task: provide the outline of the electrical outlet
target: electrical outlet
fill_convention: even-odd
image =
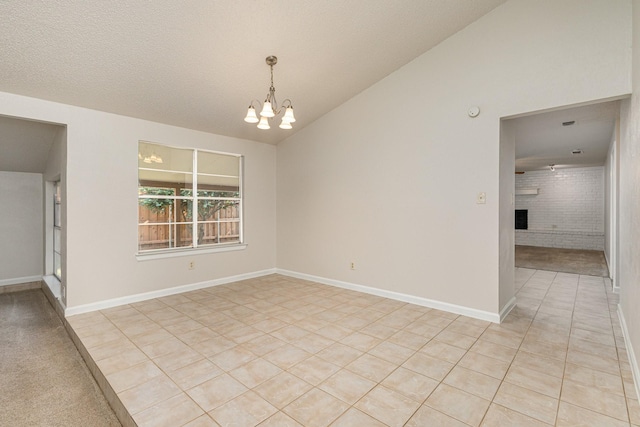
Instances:
[[[189,264],[188,269],[191,270],[195,269],[195,261],[190,261]]]
[[[351,264],[351,270],[355,270],[356,269],[355,264],[356,263],[352,261]]]

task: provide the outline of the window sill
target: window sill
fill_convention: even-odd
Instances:
[[[229,245],[224,245],[213,247],[189,249],[171,250],[161,251],[149,253],[137,253],[136,256],[137,261],[143,261],[178,257],[223,252],[227,252],[243,250],[247,248],[248,244],[231,244]]]
[[[56,299],[61,300],[61,283],[58,278],[53,275],[45,275],[47,276],[43,276],[43,280],[52,293]]]

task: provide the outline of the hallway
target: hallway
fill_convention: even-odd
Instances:
[[[2,385],[0,389],[0,425],[13,427],[28,426],[62,426],[66,427],[105,426],[121,426],[92,377],[58,317],[41,290],[0,294],[0,376]]]

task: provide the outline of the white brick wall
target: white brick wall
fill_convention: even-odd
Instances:
[[[528,230],[516,230],[516,245],[525,245],[581,249],[604,250],[604,167],[581,168],[560,169],[553,172],[549,170],[527,172],[522,175],[516,175],[515,183],[516,189],[538,188],[538,195],[515,195],[515,209],[528,209]]]

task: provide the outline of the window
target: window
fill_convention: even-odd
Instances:
[[[140,253],[181,250],[242,243],[242,156],[238,155],[201,150],[169,147],[141,141],[139,145],[138,162],[138,217],[138,249]]]
[[[60,211],[61,203],[61,188],[60,181],[56,181],[54,184],[54,207],[53,212],[54,216],[53,221],[53,275],[62,283],[61,256],[61,209]]]

